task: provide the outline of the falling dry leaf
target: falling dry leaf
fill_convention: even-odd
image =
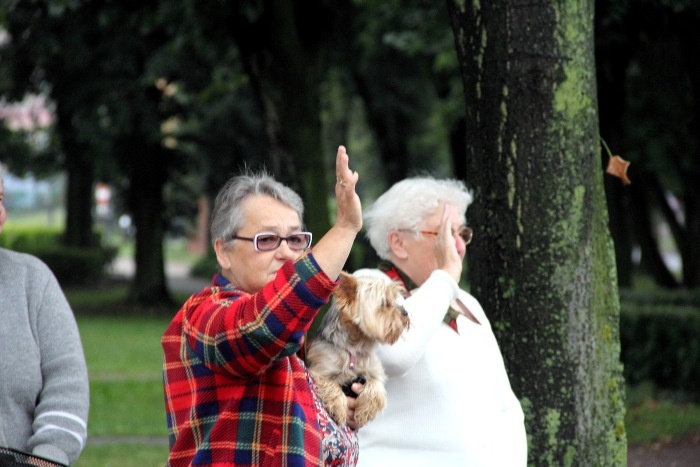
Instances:
[[[631,182],[627,176],[627,170],[630,164],[631,163],[623,159],[618,155],[613,155],[615,156],[610,156],[606,171],[610,175],[620,178],[625,185],[631,184]]]

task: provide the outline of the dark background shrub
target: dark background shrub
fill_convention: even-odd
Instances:
[[[118,250],[114,247],[101,246],[88,248],[67,247],[62,244],[61,232],[56,229],[50,229],[42,227],[8,228],[0,237],[0,247],[34,255],[46,263],[63,287],[98,283],[107,276],[107,266],[112,262]],[[100,233],[95,232],[95,245],[101,245]]]
[[[645,299],[639,296],[630,301],[625,298],[621,301],[620,327],[621,343],[621,356],[624,367],[624,373],[627,384],[634,385],[651,382],[659,389],[686,395],[696,401],[700,401],[700,306],[696,304],[692,294],[688,294],[681,300],[674,296],[674,300],[665,300],[668,296],[663,293],[648,293]]]

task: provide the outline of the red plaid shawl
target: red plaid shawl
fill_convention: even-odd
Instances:
[[[337,283],[330,280],[320,269],[311,255],[306,255],[295,263],[289,262],[282,267],[274,280],[257,293],[251,295],[235,288],[221,276],[215,276],[211,286],[190,297],[169,325],[162,339],[164,354],[164,389],[170,448],[168,466],[300,466],[321,465],[321,437],[307,372],[303,363],[296,355],[318,309],[326,302]]]

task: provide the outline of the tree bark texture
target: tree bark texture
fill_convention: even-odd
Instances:
[[[81,142],[73,125],[71,112],[66,111],[59,105],[57,110],[58,120],[57,126],[62,137],[62,148],[65,158],[65,167],[68,179],[66,198],[66,223],[64,241],[67,246],[84,247],[95,247],[94,243],[92,211],[94,194],[93,184],[94,178],[93,170],[94,164],[89,145]]]
[[[521,400],[525,412],[529,443],[529,464],[537,466],[626,466],[626,440],[624,424],[624,384],[620,360],[619,307],[614,251],[609,232],[600,158],[593,41],[593,1],[534,2],[464,2],[447,0],[464,84],[466,105],[467,181],[476,197],[467,217],[476,234],[469,251],[469,277],[472,293],[483,303],[499,340],[514,391]]]
[[[136,227],[135,256],[135,275],[130,287],[129,299],[144,305],[173,305],[174,303],[168,291],[165,270],[164,242],[165,234],[164,223],[161,217],[163,206],[163,187],[166,179],[162,169],[166,164],[162,161],[168,157],[167,151],[157,144],[143,144],[146,138],[135,135],[127,146],[132,149],[132,161],[130,179],[131,184],[130,191],[131,196],[130,205]]]

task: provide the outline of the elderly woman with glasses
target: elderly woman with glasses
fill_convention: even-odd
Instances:
[[[359,432],[360,452],[359,467],[398,465],[404,467],[433,465],[446,466],[525,466],[527,462],[527,445],[522,408],[511,388],[500,350],[487,317],[477,299],[459,287],[466,247],[472,240],[473,230],[466,226],[466,211],[473,198],[471,193],[459,180],[442,180],[429,177],[415,177],[398,182],[382,195],[365,212],[366,235],[381,260],[376,269],[362,269],[355,272],[357,276],[375,276],[400,283],[409,295],[404,305],[410,316],[412,326],[396,344],[379,346],[378,353],[388,377],[386,385],[388,403],[385,411]]]
[[[340,145],[336,159],[336,182],[337,214],[335,224],[312,248],[312,234],[304,231],[302,201],[295,192],[264,174],[235,176],[222,188],[216,199],[211,222],[211,236],[221,272],[213,277],[212,284],[188,299],[166,330],[162,339],[164,354],[164,387],[170,449],[168,466],[353,466],[357,463],[358,445],[353,415],[354,399],[349,399],[349,425],[338,426],[329,416],[317,396],[314,384],[298,354],[314,317],[337,285],[340,273],[362,224],[360,200],[355,191],[358,175],[349,169],[346,149]]]

